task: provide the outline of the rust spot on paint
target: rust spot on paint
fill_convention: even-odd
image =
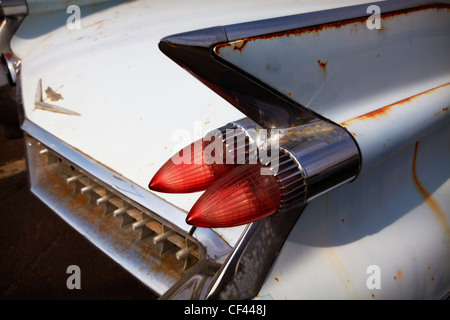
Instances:
[[[443,110],[441,111],[446,112],[449,110],[449,107],[445,107],[447,108],[443,108]]]
[[[327,71],[326,66],[327,68],[328,61],[321,61],[321,60],[320,58],[317,62],[319,66],[322,70],[324,73],[324,77],[326,77],[326,73]]]
[[[386,115],[395,107],[403,105],[409,103],[417,98],[433,92],[441,88],[445,87],[450,86],[450,82],[445,84],[437,87],[418,94],[399,101],[397,102],[381,108],[365,114],[349,120],[342,122],[341,125],[348,126],[352,123],[356,121],[378,118],[382,117]]]
[[[220,44],[214,47],[214,51],[217,55],[221,55],[221,51],[223,48],[227,48],[229,47],[234,51],[240,51],[238,52],[242,53],[242,51],[246,46],[249,41],[252,41],[257,39],[251,38],[247,38],[245,39],[236,41],[229,43]]]
[[[375,299],[375,295],[372,293],[371,295],[373,299]]]
[[[231,48],[235,51],[238,51],[242,53],[242,51],[245,47],[247,44],[249,40],[250,39],[245,39],[243,40],[238,42]]]
[[[394,280],[397,280],[403,277],[403,272],[402,270],[398,270],[397,274],[394,276]]]
[[[278,284],[279,280],[277,277],[273,278],[277,281]]]
[[[357,121],[375,118],[381,117],[387,114],[394,105],[395,104],[393,104],[373,111],[365,114],[358,117],[341,123],[343,126],[347,126],[351,123],[355,121]]]
[[[326,72],[326,68],[328,61],[326,61],[322,62],[320,58],[317,62],[320,68],[322,68],[323,71]]]
[[[412,177],[415,185],[417,189],[424,199],[426,204],[427,204],[446,231],[449,232],[449,228],[447,220],[444,212],[434,197],[427,191],[419,180],[417,174],[416,167],[417,155],[418,151],[419,141],[417,141],[415,145],[414,155],[413,159],[412,168]]]

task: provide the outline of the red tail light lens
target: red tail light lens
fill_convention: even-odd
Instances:
[[[195,204],[189,213],[186,219],[187,223],[196,226],[209,228],[230,227],[245,224],[268,216],[276,212],[280,206],[281,199],[280,190],[275,177],[271,175],[261,175],[262,164],[247,164],[237,168],[212,185],[199,199]]]
[[[168,193],[188,193],[192,192],[203,191],[219,178],[235,168],[233,164],[227,164],[225,160],[225,144],[223,151],[222,161],[210,161],[204,153],[205,150],[213,141],[206,141],[202,139],[195,142],[181,150],[164,164],[151,180],[149,187],[151,190]]]

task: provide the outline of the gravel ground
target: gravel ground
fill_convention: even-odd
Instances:
[[[0,300],[39,300],[43,299],[60,300],[82,299],[87,300],[110,299],[143,299],[154,300],[157,296],[125,270],[114,262],[69,226],[53,212],[32,195],[28,188],[28,182],[24,152],[23,138],[13,133],[14,139],[6,139],[5,136],[11,136],[11,128],[16,122],[13,95],[2,93],[0,99],[0,176],[0,255]],[[66,273],[69,265],[76,265],[80,267],[81,275],[81,289],[68,289],[66,283],[71,274]]]

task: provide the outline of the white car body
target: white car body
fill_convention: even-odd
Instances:
[[[310,201],[294,224],[260,286],[251,298],[272,299],[441,299],[450,291],[450,166],[450,123],[448,110],[450,101],[450,61],[449,12],[447,7],[440,10],[420,10],[381,19],[382,29],[371,30],[364,20],[307,34],[251,41],[240,51],[224,47],[221,57],[327,119],[346,128],[353,136],[361,152],[361,170],[356,179]],[[24,120],[22,128],[31,138],[38,140],[91,175],[104,181],[130,199],[169,220],[189,234],[190,228],[184,221],[186,214],[202,194],[167,194],[148,191],[148,183],[155,173],[176,151],[214,129],[246,116],[161,52],[157,45],[164,37],[190,31],[315,12],[319,16],[323,10],[360,5],[367,8],[373,2],[352,0],[340,1],[140,1],[106,1],[94,4],[80,2],[81,28],[69,28],[68,19],[72,14],[59,2],[50,2],[50,11],[44,1],[29,1],[29,13],[24,19],[11,42],[12,51],[21,60],[20,83]],[[34,145],[28,147],[33,192],[85,236],[157,293],[163,295],[187,274],[164,277],[171,272],[157,270],[163,261],[149,262],[140,247],[116,242],[104,236],[98,225],[77,217],[45,193],[38,182],[33,153]],[[213,230],[229,249],[237,248],[248,227],[243,226]],[[77,113],[67,114],[36,108],[37,90],[41,91],[43,101]],[[56,102],[44,93],[48,87],[61,96]],[[229,260],[219,261],[225,268]],[[220,283],[219,277],[210,283]]]

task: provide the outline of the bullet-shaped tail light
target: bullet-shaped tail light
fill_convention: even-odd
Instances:
[[[210,185],[229,172],[238,165],[245,163],[248,159],[253,147],[252,142],[245,129],[236,122],[219,128],[209,133],[203,138],[196,141],[182,149],[169,159],[158,171],[149,183],[149,188],[154,191],[169,193],[188,193],[202,191],[206,190]]]
[[[360,168],[360,158],[359,151],[352,137],[342,128],[324,121],[318,121],[314,123],[284,130],[280,135],[279,156],[275,162],[256,165],[247,164],[232,171],[216,182],[199,198],[190,211],[186,219],[187,223],[195,226],[212,228],[231,227],[249,223],[264,218],[273,214],[302,207],[309,201],[356,177]],[[264,172],[261,168],[271,168]]]
[[[244,224],[270,215],[276,212],[280,205],[280,191],[276,179],[273,175],[261,175],[261,165],[255,164],[248,164],[238,168],[222,178],[204,193],[191,210],[186,220],[188,224],[194,225],[200,227],[214,228],[221,227],[229,227]]]

